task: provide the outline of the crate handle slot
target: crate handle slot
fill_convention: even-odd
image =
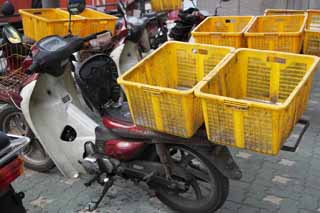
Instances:
[[[276,18],[275,21],[278,22],[282,22],[286,20],[282,18],[281,18]]]
[[[197,54],[208,55],[208,50],[204,49],[199,49],[193,48],[192,51],[193,54]]]
[[[224,103],[225,107],[231,108],[236,110],[243,111],[248,111],[249,106],[247,104],[243,103],[236,102],[230,101],[225,100]]]
[[[41,11],[37,11],[32,13],[35,15],[42,15],[42,12]]]
[[[286,59],[284,58],[276,57],[272,57],[268,56],[267,59],[268,62],[272,62],[282,64],[286,64]]]
[[[147,92],[157,95],[160,95],[161,94],[161,90],[153,88],[145,87],[143,87],[143,89],[146,93]]]
[[[226,18],[225,23],[235,23],[237,21],[234,19],[227,19]]]

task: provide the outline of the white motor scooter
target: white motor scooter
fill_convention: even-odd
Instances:
[[[136,126],[132,122],[128,107],[124,102],[121,108],[110,108],[101,109],[101,113],[104,126],[98,124],[89,117],[81,110],[74,82],[71,73],[70,56],[81,49],[85,42],[93,39],[96,35],[84,38],[74,37],[64,38],[53,36],[42,39],[33,47],[33,62],[27,71],[31,74],[37,75],[32,82],[28,83],[21,92],[23,99],[21,106],[24,115],[28,123],[60,171],[67,177],[76,178],[81,174],[91,174],[95,177],[85,185],[90,186],[94,180],[104,186],[103,192],[99,199],[93,205],[91,209],[95,209],[113,183],[114,176],[119,176],[136,181],[144,181],[155,191],[160,200],[173,209],[182,212],[212,212],[220,208],[226,200],[228,193],[228,178],[237,179],[241,178],[241,172],[233,160],[230,153],[226,147],[210,144],[202,129],[190,139],[186,139],[156,132]],[[110,87],[109,83],[113,81],[115,85],[114,69],[117,75],[115,63],[109,56],[99,54],[94,62],[88,61],[80,67],[83,72],[81,78],[87,74],[89,70],[96,70],[95,75],[88,76],[88,84],[81,85],[81,91],[87,87],[94,89],[102,88],[95,93],[91,93],[95,98],[89,97],[87,91],[84,92],[89,101],[93,100],[94,106],[100,109],[95,100],[101,100],[103,104],[108,98],[112,98],[113,94],[106,86]],[[191,200],[180,195],[188,192],[190,187],[195,189],[195,200]],[[105,85],[92,85],[99,77],[104,80]],[[209,185],[204,187],[196,181],[204,182]],[[180,191],[173,196],[171,192]],[[201,196],[202,192],[208,195]],[[199,192],[199,188],[205,191]]]

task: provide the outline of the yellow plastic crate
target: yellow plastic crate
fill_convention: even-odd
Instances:
[[[246,46],[245,40],[243,34],[249,25],[252,21],[254,17],[252,16],[218,16],[216,17],[209,17],[203,21],[200,25],[193,30],[192,35],[194,38],[196,43],[210,44],[215,45],[230,46],[238,48]]]
[[[81,36],[85,36],[94,33],[100,32],[105,30],[109,30],[110,31],[114,34],[115,33],[115,29],[116,23],[118,19],[117,17],[107,14],[91,9],[86,8],[80,15],[78,16],[83,17],[86,19],[86,27],[85,25],[86,32]]]
[[[22,20],[25,36],[34,40],[37,41],[47,36],[52,35],[56,35],[65,36],[68,34],[69,20],[69,15],[67,11],[59,9],[20,9],[19,12],[22,18]],[[71,27],[72,33],[73,35],[86,36],[93,33],[99,32],[105,30],[109,30],[114,33],[117,18],[113,16],[109,15],[90,9],[86,9],[81,15],[72,16]]]
[[[296,123],[303,113],[307,104],[313,77],[320,59],[314,56],[302,55],[272,51],[265,51],[250,49],[238,49],[233,56],[226,60],[203,80],[197,87],[195,91],[196,96],[201,98],[206,128],[209,140],[215,143],[243,148],[257,152],[272,155],[277,155],[283,143],[287,139]]]
[[[125,74],[118,79],[118,83],[124,86],[132,116],[135,124],[170,134],[187,138],[192,136],[203,123],[202,111],[200,101],[194,95],[194,88],[198,82],[212,70],[222,61],[226,59],[234,49],[229,47],[222,47],[207,45],[183,43],[181,42],[168,42],[143,60]]]
[[[307,16],[303,15],[276,15],[272,16],[260,16],[256,17],[254,21],[250,25],[245,34],[247,41],[247,47],[252,48],[266,50],[274,50],[287,52],[300,53],[302,48],[303,40],[303,33],[305,25],[307,20]]]
[[[320,10],[308,10],[308,18],[305,30],[304,47],[304,51],[303,49],[304,54],[310,54],[320,56]]]
[[[47,36],[51,35],[55,35],[66,36],[68,33],[68,18],[69,16],[67,12],[59,9],[20,9],[19,12],[21,16],[23,25],[24,31],[25,36],[36,41],[37,41]],[[84,35],[86,31],[85,19],[79,16],[72,16],[71,28],[74,35]]]
[[[266,9],[264,13],[265,16],[270,15],[305,15],[306,13],[306,11],[304,10],[300,10],[284,9]]]
[[[167,11],[181,9],[182,7],[182,0],[151,0],[151,4],[153,12],[154,11]]]

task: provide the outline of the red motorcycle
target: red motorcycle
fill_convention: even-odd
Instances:
[[[100,54],[87,59],[75,73],[80,88],[87,101],[100,113],[104,126],[100,126],[82,111],[71,73],[70,62],[66,63],[72,54],[80,50],[86,42],[96,38],[97,34],[85,38],[73,37],[63,38],[56,36],[51,36],[38,41],[33,48],[32,63],[28,70],[29,74],[38,73],[38,77],[24,87],[21,93],[23,99],[21,106],[28,123],[50,155],[58,168],[67,177],[77,177],[85,172],[93,175],[93,179],[85,185],[89,186],[96,181],[103,186],[103,193],[96,202],[92,202],[89,209],[95,210],[113,183],[116,175],[137,182],[144,182],[155,191],[158,198],[172,209],[182,212],[212,212],[220,208],[227,199],[229,188],[228,178],[237,179],[241,178],[241,172],[226,147],[210,144],[207,140],[204,129],[200,130],[193,138],[185,139],[148,130],[134,125],[126,101],[120,106],[114,107],[110,103],[119,99],[119,90],[113,90],[117,84],[116,79],[118,75],[116,63],[107,55]]]
[[[21,200],[25,197],[23,192],[17,193],[15,191],[11,184],[11,183],[23,173],[23,160],[19,158],[19,152],[26,147],[29,142],[29,138],[19,136],[11,135],[7,135],[1,132],[0,133],[0,200],[1,212],[6,213],[12,213],[10,212],[19,213],[25,213],[26,211]]]

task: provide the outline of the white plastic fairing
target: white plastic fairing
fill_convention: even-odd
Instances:
[[[24,115],[29,125],[49,155],[63,175],[70,178],[78,177],[82,173],[86,172],[78,162],[82,158],[84,151],[84,146],[85,142],[90,141],[95,142],[95,129],[98,125],[79,108],[79,102],[70,72],[66,72],[62,77],[54,77],[47,74],[41,74],[38,80],[29,84],[22,90],[21,95],[23,99],[21,106]],[[62,132],[66,125],[68,125],[74,128],[77,134],[76,139],[72,142],[67,142],[60,139]]]

